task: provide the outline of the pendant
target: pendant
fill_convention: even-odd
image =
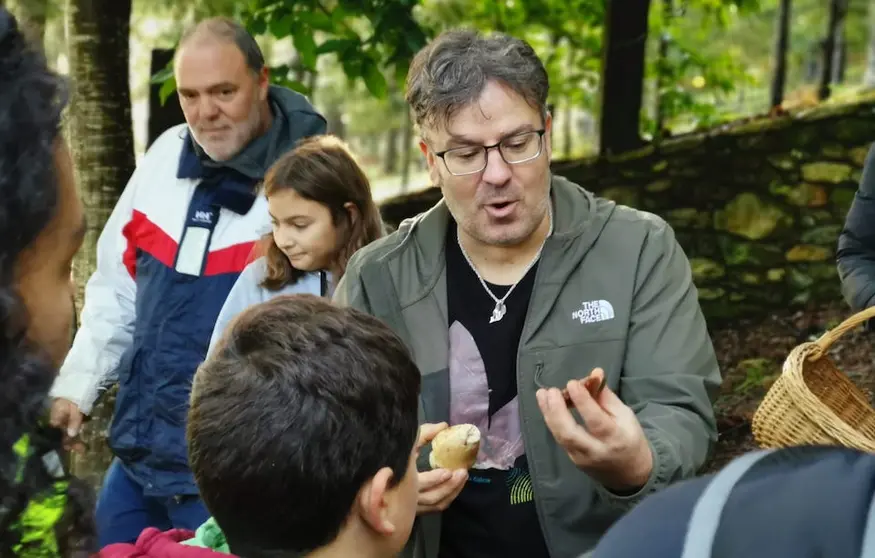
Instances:
[[[490,324],[500,321],[504,316],[506,312],[505,304],[501,301],[497,301],[492,313],[490,320]]]

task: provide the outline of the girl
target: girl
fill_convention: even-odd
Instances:
[[[344,272],[347,262],[355,251],[383,235],[383,229],[379,212],[372,198],[369,181],[344,142],[330,134],[305,138],[294,149],[277,160],[265,177],[264,185],[273,231],[264,236],[259,247],[263,255],[246,267],[231,290],[215,325],[210,344],[210,352],[231,320],[247,307],[280,295],[303,293],[330,296]]]

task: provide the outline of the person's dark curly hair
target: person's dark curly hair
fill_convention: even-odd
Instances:
[[[57,371],[46,352],[27,340],[28,315],[16,288],[16,265],[21,255],[50,223],[57,212],[60,194],[55,162],[56,147],[61,135],[61,118],[68,98],[64,80],[50,69],[41,51],[29,45],[12,15],[0,5],[0,365],[0,534],[0,556],[22,555],[20,520],[30,504],[61,490],[62,513],[60,519],[52,521],[56,542],[51,545],[60,556],[86,556],[95,549],[91,491],[80,481],[68,477],[62,468],[50,466],[63,455],[61,432],[44,425],[47,396]]]

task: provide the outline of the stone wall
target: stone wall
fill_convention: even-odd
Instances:
[[[840,296],[834,257],[837,238],[855,192],[869,146],[875,139],[875,99],[858,104],[820,107],[781,118],[754,120],[672,140],[617,157],[553,163],[554,171],[605,197],[658,214],[670,222],[690,260],[704,311],[711,323],[758,314],[777,308],[835,299]],[[441,195],[435,187],[424,192],[387,200],[382,206],[383,217],[392,224],[431,206]]]

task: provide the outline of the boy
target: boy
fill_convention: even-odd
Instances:
[[[189,531],[146,529],[135,545],[121,544],[105,547],[101,556],[201,557],[234,555],[247,558],[274,556],[320,558],[340,557],[385,558],[396,555],[406,543],[415,517],[418,490],[416,464],[420,375],[403,343],[381,321],[356,310],[337,308],[324,298],[295,294],[250,307],[231,322],[209,359],[200,366],[194,378],[187,430],[189,461],[203,499],[213,518],[195,536]]]

